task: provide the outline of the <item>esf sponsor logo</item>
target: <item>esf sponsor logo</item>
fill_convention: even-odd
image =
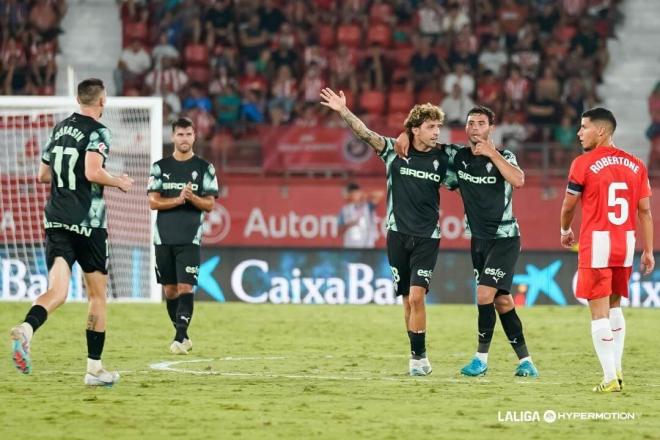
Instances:
[[[491,276],[495,282],[497,282],[501,279],[507,274],[499,268],[486,268],[484,271],[485,274]]]
[[[478,184],[494,184],[498,181],[495,176],[474,176],[461,170],[458,170],[458,177],[463,180],[465,180],[471,183]]]
[[[260,303],[331,304],[365,304],[369,303],[384,304],[394,304],[401,301],[396,298],[391,278],[375,278],[373,269],[369,265],[361,263],[347,263],[347,274],[346,278],[332,277],[305,277],[301,269],[295,267],[288,276],[275,276],[269,274],[269,265],[267,261],[256,259],[251,259],[240,262],[231,273],[231,284],[233,292],[240,300],[250,303]],[[244,280],[259,278],[266,280],[266,286],[251,292],[246,291]],[[258,276],[255,271],[262,272]]]

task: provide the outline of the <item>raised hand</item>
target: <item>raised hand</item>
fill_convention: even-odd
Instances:
[[[332,89],[328,88],[321,89],[320,95],[322,99],[320,104],[330,108],[331,109],[338,112],[342,109],[346,107],[346,98],[343,91],[339,91],[339,95],[336,94]]]
[[[496,152],[495,146],[491,140],[481,137],[477,137],[478,142],[472,149],[472,153],[475,155],[482,155],[488,157],[492,157]]]

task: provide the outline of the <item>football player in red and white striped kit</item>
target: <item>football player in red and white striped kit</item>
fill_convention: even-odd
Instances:
[[[616,392],[622,389],[623,384],[621,363],[625,336],[625,322],[621,307],[621,297],[627,297],[636,240],[636,217],[639,217],[642,249],[640,269],[643,275],[649,274],[654,268],[653,243],[653,225],[650,199],[651,191],[646,167],[640,159],[614,146],[612,139],[616,126],[616,120],[609,110],[602,108],[594,108],[583,113],[578,134],[585,153],[573,160],[570,170],[568,186],[561,212],[561,244],[569,249],[576,243],[571,225],[578,202],[582,199],[582,219],[579,236],[578,273],[576,296],[588,300],[591,313],[592,340],[604,373],[603,381],[592,390],[596,392]]]

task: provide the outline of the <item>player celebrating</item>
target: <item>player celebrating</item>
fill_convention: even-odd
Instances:
[[[457,179],[449,184],[450,189],[460,189],[466,215],[468,230],[471,234],[471,254],[477,286],[478,324],[478,347],[475,355],[469,363],[460,370],[462,374],[469,376],[480,376],[486,374],[488,367],[488,354],[496,321],[496,309],[505,333],[519,360],[515,376],[538,377],[538,372],[530,357],[526,344],[521,321],[516,312],[515,305],[510,292],[515,267],[521,248],[519,226],[512,210],[513,189],[524,185],[524,174],[518,165],[514,154],[508,150],[497,150],[491,139],[495,116],[490,108],[479,106],[471,109],[468,113],[465,130],[469,140],[469,147],[451,145],[444,147],[450,157],[450,168],[455,169]],[[397,140],[402,154],[406,154],[408,137],[403,133]]]
[[[154,236],[156,260],[156,273],[158,282],[163,285],[169,317],[176,330],[174,339],[170,346],[170,351],[175,354],[187,354],[193,347],[187,332],[193,313],[193,286],[197,285],[197,280],[201,256],[200,254],[203,214],[212,210],[214,203],[214,198],[218,196],[218,185],[214,166],[194,154],[193,149],[195,134],[192,121],[187,118],[180,118],[172,123],[172,139],[175,153],[152,164],[148,188],[150,208],[158,211]]]
[[[346,99],[342,91],[338,94],[327,88],[321,91],[321,104],[337,112],[359,138],[371,146],[385,163],[387,178],[387,250],[397,296],[403,295],[404,316],[410,342],[411,356],[408,373],[412,376],[424,376],[431,373],[432,368],[426,354],[425,338],[426,326],[425,298],[436,261],[440,237],[439,222],[439,187],[450,178],[447,172],[448,157],[444,150],[435,147],[444,118],[443,112],[437,107],[430,104],[416,105],[410,112],[404,124],[407,132],[413,138],[410,158],[401,159],[393,151],[394,139],[381,136],[368,129],[346,106]]]
[[[126,175],[120,177],[109,174],[104,168],[110,148],[110,132],[99,120],[103,112],[106,96],[104,84],[100,79],[86,79],[78,85],[77,100],[80,105],[80,113],[74,113],[55,126],[42,155],[37,179],[42,183],[51,183],[51,195],[45,208],[46,260],[49,273],[49,289],[36,300],[26,316],[24,322],[11,330],[13,361],[18,370],[26,374],[31,372],[30,342],[34,333],[43,325],[50,314],[66,301],[73,263],[77,261],[83,270],[89,305],[86,334],[88,353],[87,366],[84,384],[111,386],[119,380],[119,373],[104,370],[101,360],[105,339],[106,316],[107,266],[108,256],[106,210],[103,195],[104,186],[116,187],[127,193],[134,181]]]
[[[602,382],[594,388],[593,392],[619,392],[623,386],[622,359],[625,335],[625,322],[620,304],[621,297],[627,297],[635,247],[636,214],[640,219],[642,238],[641,272],[646,275],[652,271],[655,265],[653,253],[653,225],[650,201],[651,191],[646,167],[641,160],[615,147],[611,138],[616,128],[616,120],[609,110],[602,108],[594,108],[583,113],[578,136],[585,152],[573,161],[569,174],[568,185],[561,212],[561,244],[570,249],[575,243],[571,225],[578,202],[582,198],[582,219],[579,237],[578,270],[576,297],[588,300],[591,314],[591,326],[592,340],[604,374]]]

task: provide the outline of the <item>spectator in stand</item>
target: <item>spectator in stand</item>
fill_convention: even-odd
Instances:
[[[282,122],[287,122],[290,118],[293,111],[298,93],[297,82],[295,78],[293,78],[291,70],[288,65],[282,65],[279,69],[276,79],[273,82],[271,89],[272,97],[269,103],[269,112],[272,113],[275,108],[279,108],[281,111]]]
[[[267,44],[269,40],[269,35],[261,26],[259,22],[259,15],[253,14],[249,16],[248,20],[240,25],[240,38],[242,53],[248,60],[253,61],[257,59],[262,50]]]
[[[62,32],[59,28],[59,22],[64,11],[60,11],[59,8],[63,2],[53,2],[49,0],[36,0],[30,11],[29,18],[29,24],[35,28],[46,40],[50,40]]]
[[[511,56],[511,62],[520,67],[522,75],[528,78],[532,78],[536,77],[539,67],[540,59],[541,61],[539,50],[537,50],[537,45],[535,33],[532,30],[521,35],[515,46],[515,50]]]
[[[489,38],[486,44],[486,48],[479,56],[479,63],[482,71],[489,70],[499,77],[503,72],[503,67],[507,65],[508,61],[508,57],[505,51],[503,51],[499,42],[496,38]]]
[[[238,84],[235,78],[230,75],[228,70],[226,66],[220,66],[215,70],[211,81],[209,85],[209,93],[212,95],[218,95],[231,86],[238,88]]]
[[[570,114],[563,114],[560,124],[554,127],[553,137],[557,147],[552,149],[552,159],[553,163],[559,166],[565,166],[570,160],[572,155],[577,151],[576,147],[577,133],[578,127],[572,123],[572,119]]]
[[[236,43],[234,22],[236,18],[235,11],[232,0],[214,0],[211,4],[205,15],[204,20],[207,33],[209,47],[214,47],[217,43],[226,46],[231,46],[235,47]]]
[[[301,86],[303,102],[306,103],[312,103],[316,104],[321,91],[325,86],[325,82],[321,76],[319,67],[315,63],[311,63],[307,70],[302,82]]]
[[[287,65],[297,77],[300,71],[298,64],[300,59],[298,54],[290,44],[290,40],[284,39],[280,44],[277,49],[273,54],[272,59],[275,71],[278,71],[282,65]]]
[[[190,88],[190,95],[184,99],[183,104],[183,110],[185,111],[197,108],[201,109],[209,113],[212,111],[212,103],[210,98],[205,92],[204,87],[200,84],[193,83]]]
[[[444,12],[438,2],[434,0],[424,0],[422,5],[419,8],[417,12],[417,18],[419,25],[419,32],[423,37],[427,37],[434,43],[440,36],[443,31],[442,20]]]
[[[263,29],[271,35],[273,35],[279,32],[281,26],[286,20],[284,15],[274,0],[265,0],[262,6],[258,8],[258,13]]]
[[[519,67],[513,64],[509,78],[505,82],[504,87],[505,99],[511,103],[521,103],[527,101],[530,89],[530,81],[522,75]]]
[[[357,79],[356,68],[357,60],[354,52],[350,50],[344,45],[340,45],[335,55],[331,58],[330,67],[330,87],[337,90],[347,88],[353,93],[357,92]]]
[[[460,6],[458,1],[454,0],[447,3],[446,12],[442,18],[442,32],[446,34],[454,35],[459,33],[464,27],[470,25],[470,20],[465,10]]]
[[[517,33],[527,19],[528,15],[527,8],[515,2],[515,0],[503,0],[502,5],[497,10],[498,17],[500,25],[505,35],[506,39],[507,48],[512,49],[517,40]]]
[[[241,118],[244,122],[251,123],[263,123],[265,120],[265,107],[261,92],[253,89],[254,90],[249,90],[245,93],[241,107]]]
[[[342,208],[338,217],[338,233],[342,236],[344,248],[351,249],[363,249],[374,248],[378,235],[378,226],[376,212],[376,206],[382,199],[384,195],[383,191],[374,191],[368,194],[356,183],[350,183],[346,188],[346,196],[347,202]]]
[[[324,49],[315,43],[305,47],[303,58],[305,71],[313,61],[320,69],[323,73],[328,66],[328,59]]]
[[[483,73],[481,80],[478,84],[477,93],[477,98],[480,105],[483,105],[493,110],[495,114],[502,114],[502,107],[501,102],[503,97],[502,86],[500,82],[493,73],[492,71],[487,69]]]
[[[522,151],[524,141],[527,139],[527,132],[523,124],[516,120],[514,111],[506,111],[502,113],[504,119],[494,128],[493,138],[496,145],[500,145],[516,154]]]
[[[4,30],[9,35],[16,35],[26,27],[27,19],[29,13],[28,2],[16,0],[6,0],[0,4],[0,30]]]
[[[543,68],[543,72],[541,76],[537,81],[537,92],[540,97],[555,102],[559,102],[561,95],[561,85],[554,72],[552,67],[548,64]]]
[[[571,109],[572,117],[572,121],[575,125],[587,107],[585,105],[586,95],[584,87],[581,79],[577,77],[574,77],[567,80],[565,84],[565,90],[563,98],[563,102]]]
[[[117,68],[114,73],[114,77],[116,89],[120,94],[124,89],[124,87],[135,87],[141,85],[142,78],[151,66],[151,59],[149,55],[142,46],[139,41],[133,41],[130,46],[123,50],[120,57]]]
[[[578,27],[578,32],[571,41],[571,49],[573,49],[577,46],[582,46],[582,52],[586,58],[594,55],[598,49],[598,43],[599,37],[595,30],[593,19],[586,17],[580,19],[580,24]]]
[[[543,94],[539,83],[536,83],[528,99],[527,110],[529,116],[528,121],[534,124],[542,125],[548,128],[548,135],[551,131],[550,127],[560,123],[561,114],[561,108],[558,101],[552,99],[546,95]]]
[[[559,22],[560,18],[560,15],[557,3],[554,1],[543,1],[539,6],[537,4],[538,12],[535,18],[541,36],[546,37],[551,35],[554,29]]]
[[[222,66],[226,67],[229,73],[233,75],[238,73],[240,64],[239,56],[239,52],[236,48],[228,47],[216,46],[213,51],[210,61],[210,65],[215,68],[218,68]]]
[[[311,102],[311,101],[304,104],[302,110],[300,114],[294,121],[294,125],[300,127],[311,127],[309,128],[317,127],[320,123],[321,119],[317,110],[318,104],[317,102]]]
[[[217,116],[217,122],[221,127],[228,128],[234,128],[241,116],[241,107],[242,101],[236,85],[232,82],[231,82],[219,92],[215,99],[215,113]]]
[[[239,79],[239,86],[242,94],[244,94],[249,90],[256,90],[261,91],[262,95],[266,93],[268,89],[268,83],[266,79],[261,75],[257,73],[256,68],[256,64],[253,62],[247,62],[245,66],[245,72]]]
[[[169,42],[168,38],[167,33],[163,32],[159,36],[159,40],[157,45],[152,49],[151,54],[154,64],[154,68],[160,68],[163,59],[168,58],[176,61],[179,59],[180,55],[179,51]]]
[[[459,128],[465,125],[465,118],[469,110],[474,107],[474,103],[470,97],[462,92],[460,84],[458,82],[454,82],[451,93],[444,98],[440,106],[445,113],[445,120],[450,127]]]
[[[452,48],[449,55],[448,60],[449,65],[451,69],[455,69],[458,64],[462,64],[467,70],[472,72],[476,72],[478,68],[478,59],[476,54],[470,52],[469,46],[458,42]]]
[[[387,75],[392,70],[387,59],[386,58],[380,45],[374,44],[369,48],[368,52],[361,62],[360,64],[359,71],[362,77],[362,81],[361,82],[363,90],[385,90],[385,84],[389,82],[389,77]]]
[[[45,88],[54,86],[56,68],[55,61],[55,50],[52,43],[43,41],[40,36],[36,36],[30,49],[30,63],[32,71],[31,79],[35,86],[41,90],[40,94],[45,94]]]
[[[271,49],[267,48],[264,48],[261,53],[259,57],[255,62],[256,72],[261,75],[265,78],[272,78],[275,72],[275,63],[273,62]]]
[[[155,67],[145,76],[145,84],[148,89],[148,93],[155,96],[165,96],[170,93],[179,94],[187,85],[188,81],[188,77],[185,72],[178,67],[174,59],[166,57],[162,59],[160,67]]]
[[[412,72],[412,85],[415,91],[418,91],[425,87],[429,87],[438,90],[438,78],[440,74],[440,63],[436,54],[431,51],[431,43],[428,37],[423,37],[418,40],[418,46],[416,51],[412,56],[410,64]]]
[[[297,37],[290,23],[288,22],[283,22],[278,32],[272,35],[271,44],[276,47],[279,47],[283,46],[287,48],[292,49],[297,46]]]
[[[14,37],[9,37],[5,44],[3,44],[1,53],[2,59],[2,72],[0,75],[3,82],[3,94],[7,95],[18,94],[24,94],[28,89],[28,79],[27,58],[25,49],[21,43]]]
[[[475,80],[466,70],[466,66],[460,63],[456,63],[454,72],[453,72],[446,76],[444,86],[444,93],[451,94],[456,83],[460,86],[460,90],[463,96],[470,96],[474,94],[475,90]]]

